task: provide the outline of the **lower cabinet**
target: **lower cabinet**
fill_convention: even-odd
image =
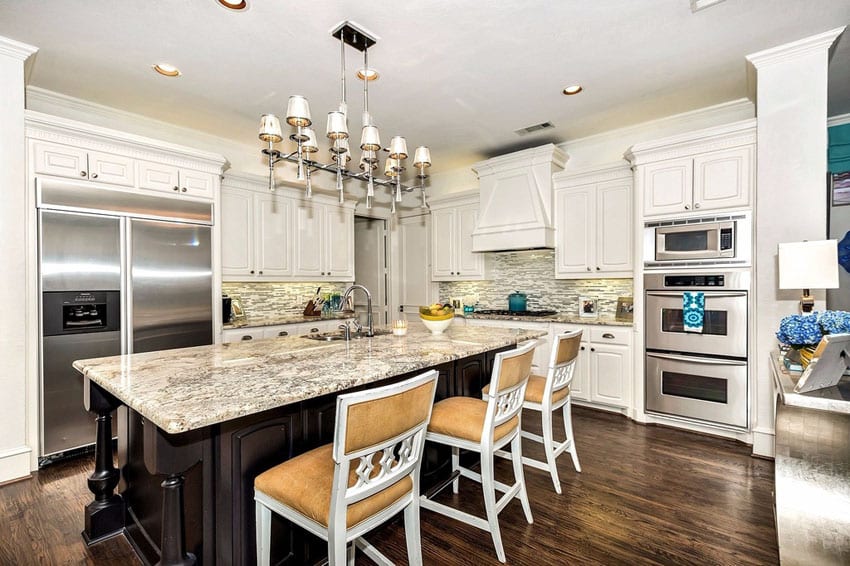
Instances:
[[[223,343],[292,336],[300,336],[324,332],[329,332],[337,330],[340,324],[344,323],[346,319],[322,319],[313,321],[279,325],[247,327],[222,330],[222,339]]]

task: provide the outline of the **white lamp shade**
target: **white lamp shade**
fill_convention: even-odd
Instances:
[[[406,142],[405,138],[401,136],[394,136],[391,140],[389,150],[389,157],[393,159],[402,160],[408,157]]]
[[[385,163],[385,167],[384,174],[388,177],[394,178],[398,176],[403,169],[400,165],[399,160],[392,158],[388,158]]]
[[[259,132],[259,138],[263,141],[275,143],[282,141],[282,133],[279,119],[274,114],[266,114],[261,116],[261,122]]]
[[[430,148],[423,146],[421,146],[416,148],[414,156],[414,166],[418,168],[421,167],[430,167],[431,163]]]
[[[330,139],[344,139],[348,138],[349,134],[346,122],[346,117],[344,113],[339,111],[332,111],[328,113],[326,136]]]
[[[349,152],[349,143],[347,138],[336,139],[334,145],[331,146],[329,150],[332,154],[341,154]]]
[[[319,148],[317,142],[315,132],[310,128],[304,128],[303,133],[307,138],[302,144],[301,150],[305,153],[312,153],[317,152]]]
[[[363,126],[361,140],[361,149],[366,150],[377,151],[381,149],[380,137],[378,127],[371,125]]]
[[[288,124],[298,127],[299,126],[304,127],[312,125],[309,103],[305,97],[298,95],[291,95],[288,101],[286,119]]]
[[[779,289],[830,289],[839,287],[839,279],[837,249],[837,240],[824,240],[822,241],[810,241],[787,243],[780,243],[778,247],[779,279]]]
[[[364,150],[360,160],[373,165],[377,165],[379,160],[377,154],[375,150]]]

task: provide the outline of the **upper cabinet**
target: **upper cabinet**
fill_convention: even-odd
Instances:
[[[655,141],[636,144],[625,155],[636,167],[636,178],[642,194],[643,216],[683,215],[723,209],[745,208],[751,206],[751,196],[754,184],[756,131],[754,119]]]
[[[55,176],[97,181],[110,184],[133,187],[135,183],[134,161],[129,157],[95,151],[90,151],[77,147],[40,141],[35,141],[32,146],[34,173]]]
[[[215,185],[214,176],[200,171],[189,170],[166,164],[139,161],[137,164],[139,181],[139,188],[202,197],[212,197]]]
[[[272,194],[268,189],[266,180],[245,174],[227,174],[221,191],[222,216],[222,274],[224,280],[235,281],[354,281],[354,207],[350,204],[340,206],[333,199],[317,195],[307,201],[299,191],[279,189]]]
[[[556,241],[555,250],[555,277],[577,279],[601,277],[633,277],[632,212],[633,191],[631,170],[627,165],[619,164],[611,167],[583,172],[562,172],[553,176]]]
[[[464,193],[451,197],[431,200],[431,276],[434,281],[482,280],[487,278],[488,262],[485,254],[472,252],[472,234],[477,224],[479,211],[477,194]]]

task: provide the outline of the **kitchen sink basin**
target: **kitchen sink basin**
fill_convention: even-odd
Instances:
[[[336,341],[342,341],[346,340],[342,331],[334,331],[332,332],[316,333],[301,336],[304,338],[312,340],[329,342]],[[392,332],[391,329],[374,329],[374,335],[377,336],[389,334]],[[366,337],[365,334],[361,335],[353,331],[351,333],[351,340],[357,340]]]

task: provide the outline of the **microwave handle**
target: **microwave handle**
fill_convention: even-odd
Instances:
[[[699,363],[709,365],[720,365],[743,366],[747,365],[747,361],[742,361],[722,359],[697,357],[672,354],[665,354],[646,352],[646,356],[655,358],[693,363]]]
[[[726,292],[702,291],[706,298],[723,298],[746,297],[747,293],[742,291],[740,292]],[[682,291],[646,291],[646,296],[675,297],[682,297]]]

